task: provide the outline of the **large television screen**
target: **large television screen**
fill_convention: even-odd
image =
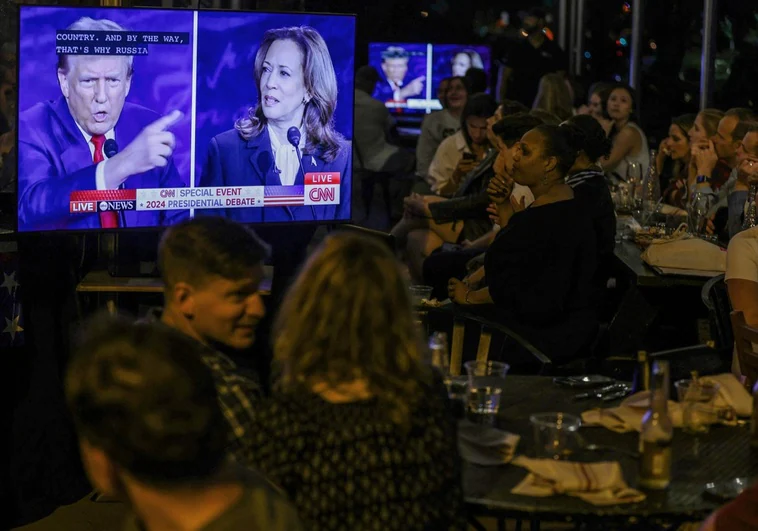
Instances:
[[[248,12],[32,6],[21,6],[19,40],[18,231],[99,230],[166,226],[194,216],[222,215],[248,224],[345,221],[350,219],[355,35],[355,16]]]
[[[443,108],[437,95],[441,80],[453,76],[463,76],[468,68],[475,67],[490,71],[491,61],[491,51],[488,46],[470,45],[401,43],[369,43],[369,64],[377,69],[381,78],[372,97],[381,100],[393,112],[400,114],[422,114]]]

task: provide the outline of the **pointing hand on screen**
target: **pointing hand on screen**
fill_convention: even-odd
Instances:
[[[421,76],[414,79],[403,87],[399,91],[401,99],[405,99],[409,97],[418,96],[423,91],[424,87],[425,76]]]
[[[183,117],[183,113],[175,109],[170,113],[158,119],[145,127],[136,138],[118,153],[109,159],[105,167],[105,183],[107,189],[115,189],[131,176],[152,170],[157,167],[165,167],[174,150],[175,144],[175,135],[168,130]]]

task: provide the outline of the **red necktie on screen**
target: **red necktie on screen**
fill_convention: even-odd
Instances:
[[[94,146],[94,153],[93,160],[95,164],[97,164],[105,160],[103,153],[103,146],[106,140],[105,134],[92,135],[91,142]],[[100,212],[101,228],[119,228],[119,222],[117,212],[111,211],[104,212]]]

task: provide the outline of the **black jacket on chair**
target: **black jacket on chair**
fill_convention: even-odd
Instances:
[[[492,149],[477,167],[468,174],[452,198],[445,201],[430,203],[429,207],[434,221],[438,223],[446,223],[461,220],[480,220],[490,224],[486,209],[490,202],[486,190],[489,181],[494,174],[492,169],[494,162],[498,155],[498,150]]]

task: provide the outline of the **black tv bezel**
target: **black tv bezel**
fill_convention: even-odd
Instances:
[[[243,9],[197,9],[173,7],[161,7],[147,6],[141,7],[69,5],[46,4],[19,4],[16,22],[17,31],[16,40],[17,51],[16,84],[16,111],[20,115],[20,92],[21,34],[21,11],[27,9],[51,8],[82,9],[96,9],[124,11],[143,11],[147,10],[162,11],[238,13],[256,13],[276,15],[300,15],[324,17],[329,16],[349,17],[353,19],[355,29],[353,43],[353,93],[355,89],[355,77],[358,40],[358,17],[356,13],[299,12],[289,11]],[[16,165],[15,192],[16,196],[16,214],[14,218],[13,235],[37,235],[41,234],[54,235],[120,234],[122,233],[159,232],[168,228],[172,225],[155,225],[147,227],[130,227],[79,229],[39,230],[31,230],[19,231],[18,207],[19,203],[19,159],[18,155],[19,137],[18,117],[17,115],[15,133]],[[355,220],[352,206],[355,187],[354,170],[350,177],[350,219],[271,222],[246,222],[241,224],[252,228],[300,226],[298,227],[352,224]],[[350,156],[352,162],[355,128],[355,105],[353,105],[351,125]]]

